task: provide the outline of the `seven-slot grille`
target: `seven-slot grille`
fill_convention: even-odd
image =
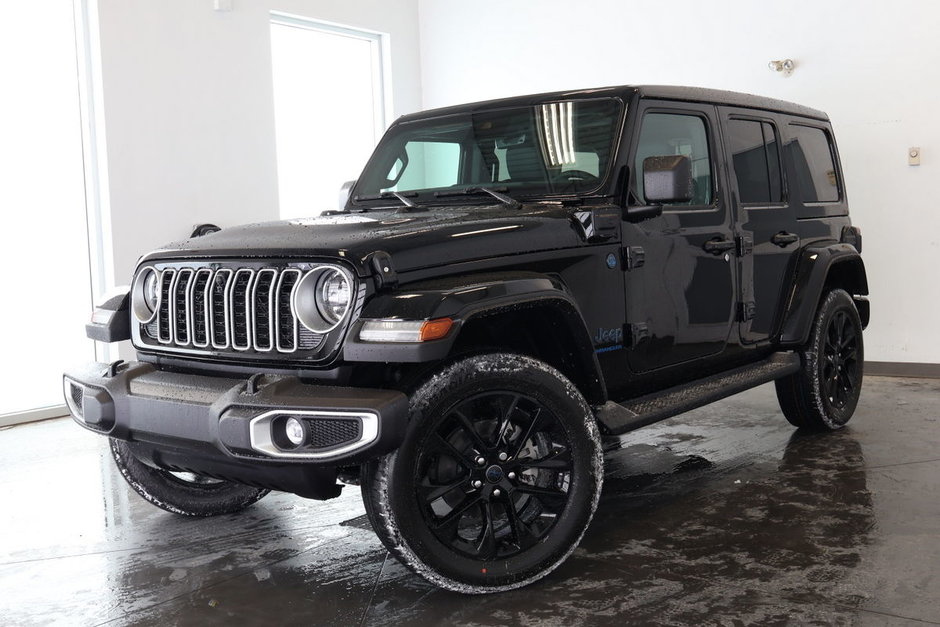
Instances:
[[[190,350],[292,353],[296,351],[317,349],[325,336],[310,331],[299,324],[291,309],[291,294],[303,274],[303,269],[288,267],[254,269],[250,268],[183,267],[158,270],[159,305],[153,321],[145,327],[146,335],[157,340],[160,345]]]

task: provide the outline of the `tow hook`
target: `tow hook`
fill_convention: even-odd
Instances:
[[[125,364],[124,360],[119,359],[109,364],[104,376],[108,378],[113,378],[118,372],[122,364]]]
[[[263,376],[263,373],[257,373],[248,378],[246,385],[246,394],[251,395],[255,395],[258,391],[258,383]]]

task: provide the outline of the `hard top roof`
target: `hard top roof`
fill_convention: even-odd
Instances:
[[[695,87],[644,85],[638,86],[616,86],[600,88],[550,92],[518,96],[464,104],[429,110],[402,116],[399,121],[410,121],[416,119],[465,112],[472,112],[514,106],[525,106],[558,100],[606,97],[620,97],[628,101],[635,95],[642,97],[701,103],[716,104],[767,110],[828,121],[828,116],[825,112],[801,105],[776,99],[736,92]]]

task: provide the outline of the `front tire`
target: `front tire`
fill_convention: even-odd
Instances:
[[[544,577],[566,559],[579,543],[597,507],[603,479],[602,449],[596,421],[586,401],[570,381],[554,368],[527,356],[495,353],[465,358],[450,365],[421,385],[411,396],[411,420],[404,444],[396,451],[363,467],[362,482],[363,497],[369,519],[386,548],[410,569],[439,587],[465,593],[490,593],[517,588]]]
[[[861,320],[851,296],[843,290],[835,289],[825,295],[818,309],[808,344],[800,352],[802,368],[799,372],[776,381],[776,388],[779,404],[788,421],[796,427],[813,430],[836,430],[842,428],[852,416],[858,403],[862,383],[864,357]]]
[[[268,494],[269,490],[211,478],[190,473],[173,472],[148,466],[135,457],[127,442],[111,438],[110,447],[115,463],[124,478],[133,490],[155,506],[179,515],[195,517],[204,517],[238,512],[253,504]]]

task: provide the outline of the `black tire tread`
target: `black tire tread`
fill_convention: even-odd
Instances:
[[[442,588],[468,594],[482,594],[500,592],[522,587],[545,576],[567,559],[577,546],[588,526],[599,501],[603,479],[603,462],[600,432],[590,407],[575,386],[562,374],[550,366],[527,356],[508,353],[494,353],[475,356],[455,362],[422,384],[410,395],[412,420],[419,420],[430,398],[434,397],[433,388],[441,388],[443,379],[448,386],[457,385],[463,378],[471,375],[475,368],[466,366],[470,362],[485,360],[489,365],[504,368],[507,375],[521,368],[536,368],[549,373],[563,385],[567,394],[581,405],[588,434],[594,445],[595,453],[592,476],[595,480],[589,515],[580,534],[567,551],[557,560],[532,576],[503,585],[484,586],[468,584],[450,579],[438,573],[423,563],[407,545],[398,531],[390,507],[389,486],[398,450],[362,466],[361,490],[367,516],[377,536],[388,551],[413,572]]]
[[[859,352],[858,367],[859,385],[863,375],[863,349],[860,318],[852,298],[844,289],[832,289],[824,295],[817,310],[809,340],[799,351],[802,364],[801,370],[791,375],[777,380],[775,384],[779,405],[787,420],[797,428],[815,431],[831,431],[840,429],[846,424],[854,411],[857,398],[848,407],[841,421],[828,414],[822,397],[818,375],[819,366],[818,361],[830,314],[836,310],[843,308],[849,311],[858,331]]]
[[[150,467],[136,458],[127,442],[110,438],[110,448],[114,461],[122,476],[131,488],[146,500],[157,507],[181,516],[204,517],[240,512],[268,494],[269,490],[227,481],[206,485],[189,484],[175,479],[167,472]]]

